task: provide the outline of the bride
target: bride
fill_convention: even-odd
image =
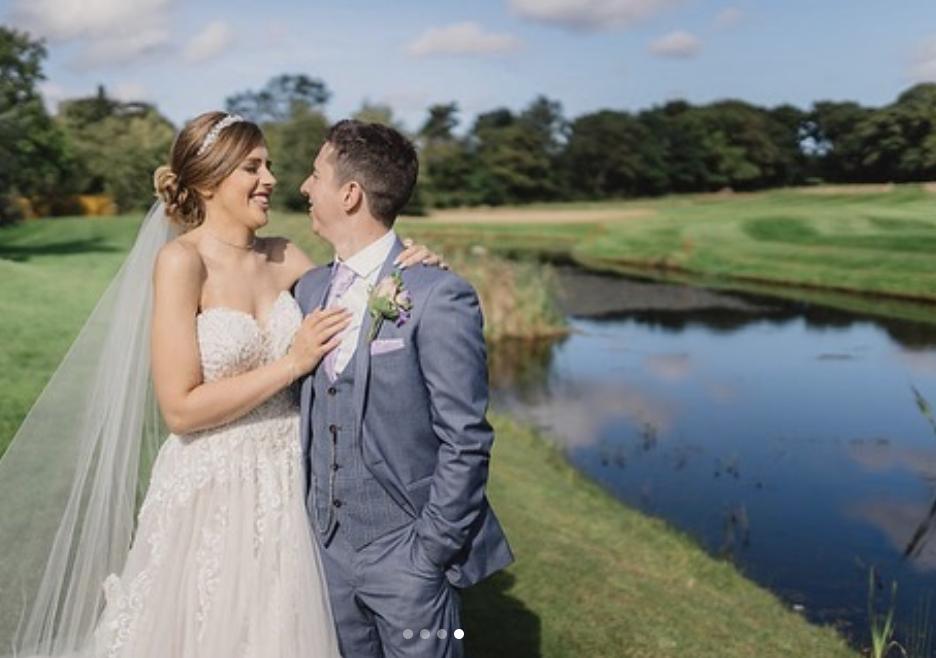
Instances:
[[[169,163],[154,174],[158,201],[145,219],[131,253],[14,438],[0,465],[0,655],[142,658],[333,657],[339,654],[321,563],[305,509],[305,473],[300,461],[299,414],[291,384],[337,345],[350,317],[341,309],[319,310],[304,318],[289,289],[313,263],[287,239],[255,235],[268,221],[269,200],[276,183],[260,128],[238,116],[209,111],[187,124],[173,144]],[[420,246],[401,254],[401,266],[440,260]],[[164,443],[156,401],[169,434]]]

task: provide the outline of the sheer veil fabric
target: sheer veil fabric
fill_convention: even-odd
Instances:
[[[145,491],[149,469],[165,434],[150,378],[150,326],[153,268],[158,249],[178,233],[166,217],[161,201],[148,211],[129,255],[18,430],[0,462],[0,656],[73,656],[87,644],[105,599],[102,584],[108,574],[120,572],[128,555],[138,506]]]

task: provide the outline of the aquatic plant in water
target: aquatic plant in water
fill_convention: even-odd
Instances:
[[[872,658],[885,658],[890,654],[892,649],[897,649],[905,657],[909,656],[906,651],[893,637],[894,631],[894,617],[896,605],[897,582],[892,580],[891,593],[891,602],[882,621],[875,609],[874,600],[874,595],[876,587],[875,571],[873,565],[869,571],[868,602],[868,612],[869,624],[872,642],[871,653]]]

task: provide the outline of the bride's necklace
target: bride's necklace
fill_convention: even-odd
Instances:
[[[232,247],[241,249],[245,250],[249,250],[253,248],[256,242],[256,235],[253,235],[251,241],[246,245],[242,245],[229,242],[219,237],[212,232],[205,229],[206,233],[217,241]]]

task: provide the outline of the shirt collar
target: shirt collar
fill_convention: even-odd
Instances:
[[[391,229],[386,234],[344,261],[337,257],[335,259],[337,263],[342,263],[354,271],[357,276],[366,279],[375,273],[385,262],[397,239],[395,231]]]

